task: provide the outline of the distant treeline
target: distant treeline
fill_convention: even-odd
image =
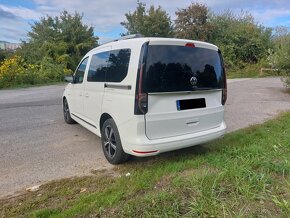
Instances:
[[[150,6],[147,8],[145,4],[138,2],[137,7],[133,12],[129,12],[125,14],[125,20],[120,24],[128,30],[124,35],[139,33],[145,36],[158,37],[173,37],[205,41],[218,45],[222,52],[228,72],[240,71],[249,68],[250,65],[255,67],[249,69],[258,69],[259,67],[276,68],[282,71],[290,69],[290,33],[287,27],[268,28],[256,22],[250,13],[242,12],[237,14],[228,10],[219,14],[213,12],[206,5],[199,3],[192,3],[187,8],[179,9],[175,12],[177,18],[173,21],[168,13],[160,6],[156,7]],[[82,21],[83,16],[76,11],[73,15],[64,10],[59,16],[53,17],[49,16],[43,17],[38,21],[31,25],[31,30],[28,34],[28,40],[22,42],[22,46],[13,53],[0,50],[0,88],[8,87],[20,84],[33,84],[44,83],[62,80],[64,75],[72,74],[82,56],[94,47],[98,46],[98,37],[94,36],[94,28],[86,25]]]

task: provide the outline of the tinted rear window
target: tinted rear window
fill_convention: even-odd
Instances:
[[[218,51],[202,48],[196,48],[181,46],[159,45],[149,45],[146,64],[144,91],[151,92],[165,92],[188,91],[192,91],[202,89],[218,89],[223,87],[223,78],[224,74],[220,55]]]

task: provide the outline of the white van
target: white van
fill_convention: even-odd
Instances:
[[[101,137],[104,154],[108,161],[113,164],[118,164],[127,160],[130,155],[139,156],[149,156],[169,151],[204,143],[222,136],[225,132],[226,126],[224,119],[224,106],[227,96],[225,71],[220,50],[214,45],[204,42],[180,39],[133,37],[129,37],[108,43],[93,49],[84,56],[76,70],[72,80],[65,89],[63,96],[63,108],[65,121],[70,124],[76,122]]]

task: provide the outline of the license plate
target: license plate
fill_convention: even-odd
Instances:
[[[177,110],[186,110],[195,109],[204,108],[206,107],[206,103],[205,98],[200,98],[196,99],[192,99],[178,100],[176,101],[177,105]]]

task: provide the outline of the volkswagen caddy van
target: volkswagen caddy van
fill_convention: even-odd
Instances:
[[[118,164],[127,160],[130,155],[139,156],[150,156],[207,142],[220,137],[225,133],[226,127],[224,120],[224,107],[227,96],[227,88],[225,71],[221,53],[217,46],[208,43],[183,39],[132,37],[126,37],[100,46],[91,50],[84,56],[76,70],[71,81],[65,89],[63,96],[63,109],[65,122],[69,124],[77,122],[101,138],[102,146],[105,157],[112,164]]]

